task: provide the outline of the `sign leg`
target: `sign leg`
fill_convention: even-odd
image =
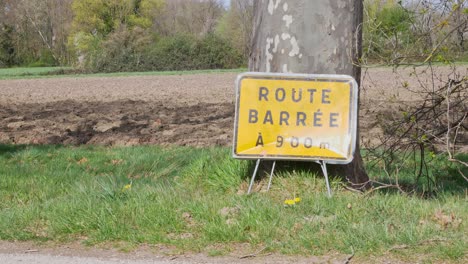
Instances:
[[[269,181],[267,189],[268,192],[269,190],[270,189],[273,175],[276,163],[276,159],[273,163],[272,168],[270,175]]]
[[[247,195],[248,194],[252,193],[251,192],[252,187],[254,183],[255,178],[258,170],[259,165],[261,160],[259,158],[256,163],[256,164],[252,177],[249,187]]]
[[[332,196],[331,188],[330,186],[327,170],[326,166],[326,162],[324,161],[320,162],[319,163],[321,167],[326,181],[328,196],[330,199]]]

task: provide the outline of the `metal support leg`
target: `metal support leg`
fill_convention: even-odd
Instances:
[[[256,164],[252,177],[249,187],[247,195],[248,194],[252,193],[251,192],[252,187],[257,173],[259,165],[261,160],[259,158],[256,163]]]
[[[327,170],[326,166],[326,162],[324,161],[323,160],[320,164],[324,175],[325,177],[327,187],[328,197],[331,198],[332,196],[331,188],[330,186]]]
[[[270,189],[273,175],[276,163],[276,161],[274,161],[272,166],[272,170],[271,171],[268,185],[267,190],[268,192],[269,190]]]
[[[331,188],[330,185],[327,170],[326,166],[326,162],[324,161],[314,161],[320,165],[326,181],[327,191],[328,193],[328,197],[331,198],[332,196]]]

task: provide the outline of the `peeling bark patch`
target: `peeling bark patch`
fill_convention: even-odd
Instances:
[[[330,21],[329,23],[328,30],[328,35],[331,35],[336,29],[334,24]]]
[[[289,51],[289,56],[292,57],[299,55],[300,47],[299,49],[298,43],[295,37],[292,37],[290,41],[290,42],[292,46],[292,48],[290,52]]]
[[[288,11],[288,3],[284,3],[283,7],[283,11],[286,12]]]
[[[283,21],[285,21],[286,26],[288,29],[293,21],[293,17],[290,15],[284,15],[283,17]]]
[[[273,0],[269,0],[268,9],[268,13],[269,11],[270,15],[273,15],[274,9],[274,5]]]
[[[276,53],[278,49],[278,44],[279,46],[280,39],[279,35],[276,35],[274,41],[274,47],[272,51],[274,52],[272,53]]]
[[[282,36],[281,36],[283,40],[286,40],[291,38],[290,34],[286,33],[282,33]]]
[[[282,0],[277,0],[275,3],[274,0],[269,0],[269,3],[267,9],[268,7],[268,13],[269,11],[270,15],[273,15],[274,12],[278,7],[281,1]]]
[[[266,41],[266,48],[265,52],[266,58],[266,72],[271,72],[271,65],[270,63],[273,58],[273,54],[269,52],[271,45],[272,43],[273,45],[273,38],[267,38]]]

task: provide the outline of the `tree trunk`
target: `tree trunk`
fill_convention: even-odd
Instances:
[[[250,56],[249,67],[251,71],[266,72],[300,73],[319,74],[346,74],[354,77],[359,85],[361,72],[360,68],[355,65],[361,55],[363,4],[362,0],[330,0],[326,1],[294,0],[261,0],[255,1],[254,14],[254,26],[252,42],[252,51]],[[364,167],[357,143],[354,159],[350,164],[341,167],[337,172],[346,179],[356,188],[363,188],[367,186],[369,179]],[[360,137],[356,134],[358,142]]]
[[[457,3],[458,7],[456,11],[455,12],[455,22],[458,27],[456,31],[457,31],[458,46],[459,46],[461,54],[465,52],[464,46],[465,42],[464,37],[465,32],[468,27],[468,21],[466,18],[466,16],[463,11],[464,9],[464,5],[463,5],[465,0],[458,0]]]

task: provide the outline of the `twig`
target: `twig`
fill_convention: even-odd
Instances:
[[[348,256],[344,263],[345,264],[349,264],[352,258],[354,257],[355,253],[354,249],[351,245],[351,248],[352,254]]]
[[[267,248],[268,247],[263,247],[263,248],[254,253],[239,257],[239,259],[243,259],[256,257],[259,254]]]
[[[467,162],[463,162],[463,161],[456,159],[453,158],[449,159],[449,161],[458,163],[463,165],[467,167],[468,167],[468,163]]]
[[[468,182],[468,179],[461,170],[459,167],[458,170],[462,177]]]
[[[382,184],[384,185],[374,188],[373,188],[364,194],[364,196],[368,196],[369,195],[375,191],[382,189],[394,188],[399,190],[400,192],[405,193],[400,187],[401,186],[390,184]]]
[[[449,82],[449,84],[447,88],[446,96],[447,106],[447,113],[446,111],[447,119],[447,125],[446,144],[446,149],[449,156],[449,159],[452,159],[452,154],[450,150],[450,134],[451,130],[450,113],[450,96],[451,92],[452,82]]]
[[[460,129],[463,125],[464,121],[467,117],[468,115],[468,111],[460,120],[460,121],[456,122],[459,124],[457,124],[455,129],[455,133],[452,144],[454,146],[456,145],[457,139],[459,132]]]
[[[359,194],[363,194],[363,191],[358,190],[350,187],[344,184],[343,185],[344,189],[345,189],[352,192]]]
[[[446,95],[447,107],[447,122],[446,143],[446,150],[449,156],[448,161],[458,163],[466,167],[468,167],[468,163],[454,158],[454,154],[452,154],[450,146],[451,145],[450,140],[450,134],[452,129],[450,121],[450,98],[452,82],[449,82]],[[466,118],[468,114],[468,113],[465,113],[462,119],[457,125],[455,129],[455,134],[453,140],[453,144],[455,147],[456,140],[458,135],[459,129],[461,125]],[[459,172],[462,177],[467,181],[468,181],[468,179],[459,168],[458,170]]]

